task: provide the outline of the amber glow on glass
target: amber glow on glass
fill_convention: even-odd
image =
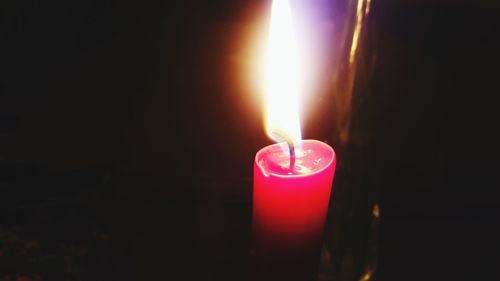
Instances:
[[[367,271],[369,272],[364,273],[362,277],[358,280],[363,281],[367,281],[371,280],[372,275],[372,271]]]
[[[368,15],[370,11],[371,1],[372,0],[367,0],[365,8],[365,15]]]
[[[356,21],[355,25],[354,30],[351,47],[350,51],[349,62],[352,64],[354,61],[358,44],[361,28],[363,20],[363,4],[365,4],[366,0],[357,0],[356,17]],[[366,3],[367,5],[370,3]]]
[[[378,218],[380,217],[380,209],[378,204],[376,204],[373,206],[372,213],[373,217]]]

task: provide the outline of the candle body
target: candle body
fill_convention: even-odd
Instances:
[[[259,151],[256,156],[254,166],[253,217],[253,243],[255,279],[264,280],[311,280],[315,278],[321,246],[323,230],[329,202],[336,162],[334,150],[326,144],[315,140],[305,140],[301,142],[303,154],[297,156],[295,168],[290,171],[289,164],[289,156],[286,150],[282,150],[282,144],[277,144],[266,147]]]

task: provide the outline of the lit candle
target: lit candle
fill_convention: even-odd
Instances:
[[[253,243],[255,280],[313,280],[316,276],[325,222],[336,163],[335,152],[328,144],[314,140],[302,140],[299,120],[300,74],[298,47],[294,33],[289,6],[287,0],[274,0],[272,7],[266,62],[265,117],[267,134],[278,143],[261,149],[256,155],[254,167],[253,214]]]

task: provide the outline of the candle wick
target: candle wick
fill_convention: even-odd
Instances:
[[[284,134],[281,133],[276,131],[273,131],[272,134],[273,135],[277,137],[279,139],[287,143],[289,150],[290,161],[289,164],[289,170],[292,171],[293,171],[295,165],[296,157],[294,144],[291,138],[290,138]]]
[[[289,147],[290,159],[289,169],[292,171],[294,169],[296,157],[295,154],[295,150],[294,145],[292,141],[287,141],[288,147]]]

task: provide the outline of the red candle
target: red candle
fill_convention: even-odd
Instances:
[[[297,153],[294,166],[290,168],[290,156],[287,150],[282,149],[283,144],[277,144],[265,147],[257,153],[254,165],[253,224],[254,252],[258,279],[271,280],[311,280],[316,272],[321,246],[323,230],[329,202],[336,162],[334,150],[327,144],[314,140],[304,140],[299,143],[302,147],[302,151]]]
[[[328,208],[336,162],[334,150],[327,144],[314,140],[302,140],[300,127],[299,108],[304,74],[305,64],[301,59],[299,41],[296,39],[288,0],[273,0],[265,65],[265,129],[270,138],[279,143],[265,147],[257,153],[254,165],[253,216],[253,244],[255,280],[315,280],[316,276],[322,240],[323,229]]]

